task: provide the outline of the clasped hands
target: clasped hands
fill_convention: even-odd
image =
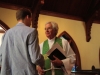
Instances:
[[[55,56],[53,56],[55,60],[51,60],[52,64],[55,66],[62,66],[63,64],[63,62]],[[36,68],[39,74],[40,75],[44,75],[45,71],[39,66],[36,67]]]

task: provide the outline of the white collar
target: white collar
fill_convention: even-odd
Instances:
[[[52,38],[54,39],[48,39],[49,42],[55,41],[55,38],[57,37]]]

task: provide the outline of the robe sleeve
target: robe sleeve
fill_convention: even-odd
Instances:
[[[76,58],[75,59],[75,54],[71,47],[70,46],[67,40],[62,40],[63,48],[65,52],[67,58],[63,60],[62,61],[64,65],[65,70],[68,74],[69,75],[70,75],[72,68],[75,64]]]

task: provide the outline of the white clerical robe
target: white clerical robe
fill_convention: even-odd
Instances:
[[[65,52],[67,58],[63,60],[62,61],[64,65],[63,70],[65,70],[64,73],[64,75],[70,75],[72,68],[75,64],[76,58],[75,59],[75,54],[70,46],[69,42],[63,38],[60,39],[62,39],[62,43],[63,49]],[[55,39],[55,37],[52,39],[48,39],[49,47],[50,49],[54,43]],[[55,69],[53,65],[52,64],[51,62],[52,75],[55,75],[54,69]],[[43,44],[44,42],[43,41],[40,45],[40,50],[42,54]]]

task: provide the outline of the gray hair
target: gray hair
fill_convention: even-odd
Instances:
[[[45,25],[47,24],[51,24],[54,30],[55,29],[56,30],[56,34],[54,35],[57,35],[59,28],[57,23],[52,21],[47,22]]]

